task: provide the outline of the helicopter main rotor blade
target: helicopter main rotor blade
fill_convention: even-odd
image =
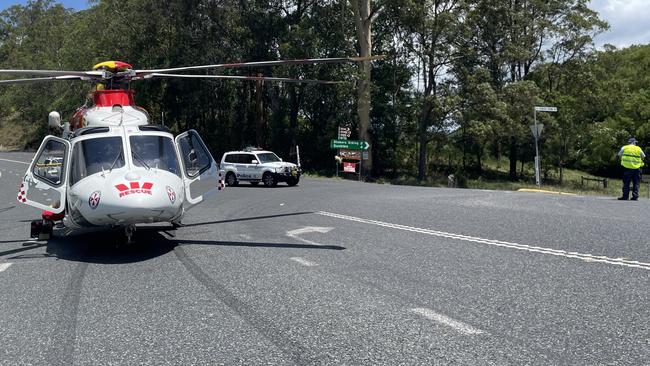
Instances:
[[[238,80],[265,81],[287,82],[292,83],[317,84],[340,84],[345,82],[337,81],[311,80],[312,79],[297,79],[276,77],[254,76],[242,76],[220,75],[196,75],[174,74],[154,73],[146,76],[143,78],[150,78],[154,77],[159,78],[183,78],[206,79],[215,79]]]
[[[64,76],[49,77],[37,78],[15,79],[7,80],[0,80],[0,84],[21,84],[34,82],[47,81],[75,80],[88,80],[88,78],[79,76],[71,75],[66,75]]]
[[[89,77],[100,78],[104,76],[104,73],[101,71],[68,71],[46,70],[26,70],[4,69],[0,69],[0,74],[19,75],[26,75],[49,76],[49,77],[66,76]]]
[[[266,61],[232,63],[193,66],[163,69],[141,70],[136,70],[136,75],[140,76],[143,75],[157,73],[168,73],[182,71],[227,68],[259,67],[268,66],[291,65],[319,64],[353,62],[358,62],[378,60],[384,58],[384,56],[371,56],[369,57],[356,57],[334,58],[302,59],[288,60]]]

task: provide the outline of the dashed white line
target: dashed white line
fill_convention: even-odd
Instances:
[[[479,329],[473,327],[464,323],[435,312],[436,311],[426,308],[415,308],[410,310],[410,311],[423,316],[428,319],[440,324],[450,327],[457,331],[467,335],[476,335],[486,333]]]
[[[537,246],[527,245],[510,242],[488,239],[434,230],[414,227],[367,219],[321,211],[316,214],[330,217],[373,225],[391,228],[406,231],[415,232],[428,235],[493,246],[526,251],[531,252],[568,258],[578,259],[589,262],[594,262],[640,269],[650,270],[650,263],[643,262],[620,258],[615,258],[604,256],[597,256],[589,254],[568,251]]]
[[[292,257],[288,259],[290,259],[304,266],[309,267],[313,267],[318,265],[317,263],[309,261],[303,258],[299,257]]]
[[[0,272],[2,272],[9,268],[12,264],[13,263],[0,263]]]

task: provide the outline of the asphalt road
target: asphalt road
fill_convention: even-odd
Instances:
[[[3,153],[0,159],[0,365],[237,364],[456,365],[650,365],[650,256],[650,201],[620,202],[612,198],[562,196],[528,193],[390,186],[324,179],[303,179],[298,187],[254,188],[249,186],[233,187],[188,213],[180,230],[161,225],[138,228],[135,246],[116,249],[108,233],[28,243],[29,221],[39,217],[39,211],[16,203],[16,193],[30,153]]]

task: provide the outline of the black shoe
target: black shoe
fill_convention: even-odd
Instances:
[[[628,198],[624,197],[619,197],[618,200],[628,200]]]
[[[634,197],[630,199],[633,201],[638,201],[638,197]]]

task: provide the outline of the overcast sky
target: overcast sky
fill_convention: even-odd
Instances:
[[[595,40],[596,46],[600,48],[607,43],[612,44],[619,48],[625,47],[634,44],[650,44],[650,4],[650,0],[591,0],[590,7],[599,13],[602,19],[606,20],[610,26],[610,30],[596,37]],[[88,7],[88,0],[63,0],[62,3],[67,7],[73,8],[79,10]],[[4,9],[14,4],[25,4],[27,0],[0,0],[0,9]]]
[[[591,0],[590,7],[599,13],[601,18],[608,22],[610,26],[610,30],[594,38],[596,46],[600,47],[607,43],[612,44],[619,48],[625,47],[634,44],[650,44],[650,8],[650,0]]]

